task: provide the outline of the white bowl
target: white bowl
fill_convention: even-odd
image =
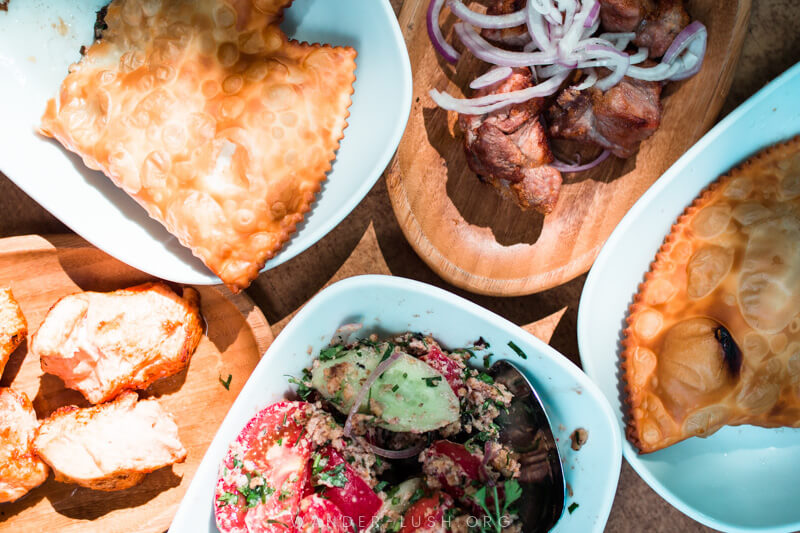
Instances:
[[[213,513],[213,495],[219,465],[231,441],[257,411],[284,397],[288,390],[286,375],[298,376],[321,348],[327,345],[336,329],[343,324],[358,321],[364,324],[363,334],[376,333],[382,336],[410,330],[430,333],[451,348],[470,345],[481,336],[488,341],[497,359],[507,358],[523,368],[544,403],[562,454],[566,479],[574,493],[566,503],[578,502],[579,506],[572,514],[566,511],[553,531],[570,532],[603,531],[616,490],[621,461],[619,432],[612,411],[600,392],[576,366],[553,349],[510,322],[472,303],[445,291],[419,282],[387,276],[359,276],[339,282],[322,291],[308,302],[280,334],[256,368],[226,417],[204,457],[171,525],[170,531],[197,533],[216,530]],[[569,435],[579,426],[588,430],[588,442],[578,453],[571,449]],[[529,356],[524,361],[509,348],[508,341],[516,343]]]
[[[57,142],[43,138],[35,132],[48,99],[56,95],[69,65],[79,59],[79,48],[92,42],[96,10],[108,0],[17,0],[9,3],[8,11],[0,13],[0,170],[36,201],[89,242],[122,261],[159,278],[190,284],[215,284],[221,281],[132,199],[99,172],[88,170],[78,157],[66,151]],[[296,256],[326,235],[363,199],[383,172],[400,140],[410,112],[412,89],[410,62],[398,22],[388,0],[296,0],[286,12],[282,27],[292,39],[352,46],[358,51],[355,89],[345,135],[328,178],[300,229],[279,254],[265,265],[268,270]]]
[[[685,154],[647,191],[622,220],[604,246],[588,276],[580,302],[578,320],[578,340],[583,369],[599,386],[615,410],[620,430],[624,427],[618,382],[621,333],[628,308],[658,249],[678,216],[708,184],[756,151],[800,133],[800,67],[799,63],[767,86],[724,119]],[[678,509],[699,522],[720,530],[772,532],[800,530],[800,429],[767,429],[750,426],[725,427],[707,439],[692,438],[655,453],[639,455],[630,443],[623,442],[623,454],[639,475],[661,496]]]

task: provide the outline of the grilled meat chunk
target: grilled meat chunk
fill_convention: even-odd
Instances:
[[[659,0],[657,7],[649,12],[641,22],[637,30],[637,36],[632,42],[638,46],[649,48],[649,58],[658,58],[663,56],[675,38],[690,22],[690,18],[683,5],[683,0]]]
[[[72,406],[60,408],[42,422],[33,444],[35,452],[51,466],[58,481],[70,482],[96,490],[110,491],[126,489],[141,482],[147,473],[186,460],[186,451],[178,438],[178,429],[171,415],[163,410],[155,399],[138,401],[137,392],[127,391],[112,402],[82,409]]]
[[[464,134],[464,147],[470,168],[484,180],[494,186],[500,193],[516,202],[523,210],[534,209],[545,214],[551,212],[557,201],[561,185],[561,173],[547,164],[554,160],[545,131],[538,117],[544,105],[544,99],[533,99],[521,104],[515,104],[482,116],[472,115],[460,115],[459,122]],[[474,96],[478,97],[524,89],[533,85],[530,69],[517,67],[507,79],[485,88],[477,90]]]
[[[633,32],[637,34],[633,41],[635,45],[649,48],[649,58],[662,57],[674,39],[690,22],[690,18],[684,6],[684,0],[600,0],[601,6],[600,16],[602,25],[607,31],[618,32]]]
[[[67,387],[78,390],[92,403],[100,403],[113,398],[125,389],[144,389],[158,379],[175,374],[186,367],[201,338],[203,326],[199,310],[199,295],[194,289],[186,288],[181,298],[163,283],[148,283],[138,286],[108,293],[86,292],[64,297],[55,304],[32,339],[31,351],[40,357],[43,371],[60,377]]]
[[[531,40],[525,25],[521,25],[513,28],[495,29],[483,29],[480,34],[486,39],[502,47],[512,49],[520,49]],[[512,13],[523,9],[526,5],[526,0],[495,0],[487,6],[487,14],[492,15],[503,15]]]
[[[14,297],[10,288],[0,287],[0,377],[10,356],[22,342],[27,334],[27,323],[17,302]]]
[[[618,157],[627,158],[635,153],[641,141],[650,137],[659,126],[661,113],[660,99],[661,85],[656,82],[648,82],[625,77],[619,84],[604,92],[594,87],[581,92],[571,89],[565,89],[558,97],[555,103],[548,109],[549,133],[554,137],[594,143],[610,151]]]
[[[38,425],[36,414],[30,401],[25,393],[18,393],[9,388],[0,388],[0,502],[11,502],[17,500],[46,480],[49,474],[48,466],[33,453],[32,444]]]

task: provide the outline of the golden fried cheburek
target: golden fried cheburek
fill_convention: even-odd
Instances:
[[[725,425],[751,424],[766,427],[800,427],[800,136],[786,143],[769,148],[709,186],[680,217],[658,253],[630,309],[624,341],[623,365],[629,408],[627,437],[642,452],[652,452],[693,436],[708,436]]]
[[[72,65],[57,98],[49,101],[39,130],[81,156],[88,167],[103,171],[194,253],[235,292],[247,287],[263,266],[282,247],[310,207],[330,167],[345,128],[353,88],[356,52],[351,48],[290,42],[278,26],[289,0],[190,0],[174,1],[114,0],[108,7],[102,38],[93,44],[79,63]]]
[[[0,377],[10,356],[22,342],[25,338],[27,334],[27,323],[19,305],[15,299],[10,288],[0,287]]]

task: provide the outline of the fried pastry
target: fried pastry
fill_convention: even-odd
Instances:
[[[725,425],[751,424],[766,427],[800,427],[800,136],[766,150],[710,185],[680,217],[658,253],[630,309],[624,341],[623,365],[629,409],[627,437],[642,452],[652,452],[693,436],[708,436]]]
[[[45,481],[49,474],[48,466],[34,454],[32,447],[33,440],[39,424],[33,407],[28,397],[9,388],[0,388],[0,503],[15,501]]]
[[[313,202],[343,136],[355,78],[355,49],[289,41],[278,25],[290,0],[185,0],[173,1],[115,0],[108,6],[102,38],[93,44],[79,63],[72,65],[57,98],[49,101],[39,130],[81,156],[88,167],[101,171],[128,193],[222,279],[235,293],[246,287],[289,238]]]
[[[80,409],[74,406],[62,407],[42,422],[33,444],[35,452],[52,467],[57,481],[70,482],[96,490],[110,491],[126,489],[141,482],[147,473],[185,460],[187,453],[179,439],[177,426],[171,415],[162,409],[158,402],[153,399],[139,401],[136,392],[127,391],[112,402]]]
[[[22,342],[27,334],[27,323],[18,303],[15,299],[10,288],[0,287],[0,377],[10,356]]]
[[[180,372],[187,366],[202,336],[203,326],[199,308],[199,295],[194,288],[185,288],[181,297],[161,282],[146,284],[107,293],[85,292],[63,297],[51,308],[42,324],[31,340],[31,353],[40,358],[42,371],[61,377],[67,387],[80,391],[89,401],[96,404],[112,399],[125,389],[144,389],[157,380]]]

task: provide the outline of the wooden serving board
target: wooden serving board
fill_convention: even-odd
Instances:
[[[675,161],[710,128],[714,122],[729,89],[747,27],[751,0],[689,0],[690,15],[707,26],[710,38],[702,72],[687,81],[671,84],[664,90],[662,124],[658,131],[642,145],[637,155],[624,161],[613,157],[591,171],[566,175],[557,208],[548,216],[524,212],[498,196],[489,185],[482,184],[467,166],[456,114],[438,108],[427,93],[433,88],[460,96],[471,80],[486,69],[486,65],[465,52],[455,67],[439,57],[428,39],[425,16],[428,0],[405,0],[400,16],[414,74],[414,98],[408,126],[386,178],[393,208],[404,234],[421,258],[445,280],[467,290],[487,295],[510,296],[529,294],[557,286],[587,271],[616,224],[646,189]],[[455,19],[446,8],[442,16],[442,26],[447,40],[463,51],[452,29]],[[480,2],[466,2],[478,10]]]
[[[189,455],[185,462],[149,474],[141,484],[127,490],[112,492],[100,492],[54,481],[52,477],[16,503],[0,504],[0,531],[46,532],[93,531],[106,533],[139,531],[162,532],[167,529],[199,463],[229,408],[273,338],[269,325],[260,310],[244,294],[234,295],[220,287],[197,287],[201,296],[201,310],[208,327],[186,371],[154,383],[142,395],[156,398],[166,410],[173,414],[179,427],[179,435]],[[37,330],[45,315],[58,298],[83,290],[109,291],[137,284],[153,278],[112,258],[75,235],[49,237],[29,236],[0,239],[0,285],[10,285],[29,323],[29,335]],[[79,393],[65,388],[59,378],[42,373],[38,359],[27,354],[26,342],[11,357],[0,383],[26,393],[32,401],[39,417],[43,418],[60,406],[72,404],[83,406],[88,404]],[[219,378],[226,379],[231,374],[230,391],[222,385]]]

